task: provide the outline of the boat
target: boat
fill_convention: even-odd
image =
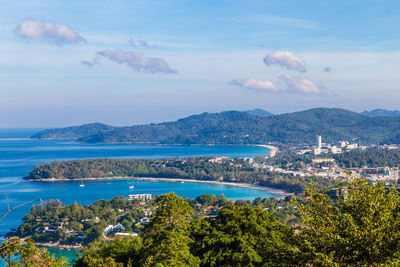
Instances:
[[[78,186],[82,187],[86,186],[84,185],[82,180],[80,185]]]
[[[134,186],[132,185],[128,187],[130,188],[128,189],[134,189]]]

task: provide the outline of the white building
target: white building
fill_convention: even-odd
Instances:
[[[358,146],[358,144],[356,143],[352,144],[347,145],[347,147],[345,147],[349,150],[356,149]]]
[[[152,195],[150,194],[131,194],[130,196],[129,194],[129,199],[132,200],[138,199],[145,200],[150,200],[152,199]]]
[[[124,229],[123,225],[119,224],[115,226],[111,225],[108,225],[104,230],[105,233],[108,234],[109,234],[115,231],[122,231]]]
[[[316,138],[316,146],[317,148],[321,148],[322,146],[322,137],[319,135],[317,135]]]
[[[319,147],[315,148],[314,149],[314,155],[320,155],[321,153],[321,148]]]
[[[135,237],[139,235],[136,233],[131,233],[119,232],[114,235],[116,236],[125,236],[123,237],[127,236],[130,236]]]
[[[104,232],[108,234],[112,232],[114,228],[114,226],[112,225],[108,225],[104,230]]]

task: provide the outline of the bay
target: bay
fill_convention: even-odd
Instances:
[[[154,158],[204,156],[215,156],[242,157],[267,156],[270,150],[264,147],[250,146],[181,146],[146,144],[84,144],[68,140],[33,140],[28,137],[40,129],[0,129],[0,217],[7,211],[6,193],[11,207],[15,206],[28,201],[40,199],[46,201],[50,199],[58,199],[67,205],[76,202],[83,205],[90,204],[99,199],[110,199],[116,196],[127,196],[134,193],[142,193],[161,194],[174,192],[180,196],[194,198],[199,195],[207,193],[218,195],[222,193],[229,199],[251,199],[278,196],[265,191],[228,185],[185,182],[186,183],[158,181],[160,182],[124,180],[85,181],[85,187],[80,187],[78,182],[37,182],[27,181],[23,179],[37,164],[54,161],[91,158]],[[12,229],[16,229],[24,217],[29,211],[31,205],[26,205],[12,211],[0,223],[0,241],[4,240],[4,235]],[[63,252],[55,249],[58,255],[66,253],[68,257],[75,252],[67,251]],[[134,183],[134,189],[128,188]]]

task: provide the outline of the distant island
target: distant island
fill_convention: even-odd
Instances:
[[[309,110],[279,115],[263,116],[251,115],[255,112],[228,111],[217,113],[205,113],[191,116],[172,122],[121,127],[115,127],[97,123],[59,129],[44,130],[33,135],[32,138],[45,139],[76,139],[81,142],[92,143],[150,143],[191,145],[189,144],[266,144],[270,143],[277,144],[309,144],[313,143],[316,135],[323,135],[326,142],[333,142],[341,140],[349,140],[358,139],[360,144],[383,143],[400,143],[400,117],[373,117],[342,109],[330,108],[316,108]]]

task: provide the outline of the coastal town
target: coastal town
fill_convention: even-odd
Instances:
[[[309,146],[289,147],[286,152],[300,156],[296,160],[301,162],[292,162],[289,160],[284,164],[279,164],[268,161],[257,161],[253,158],[244,159],[253,165],[252,166],[258,169],[264,169],[273,172],[303,177],[311,176],[331,179],[334,180],[358,177],[364,177],[373,181],[397,181],[399,178],[399,167],[383,166],[378,166],[372,167],[367,165],[359,167],[342,167],[338,165],[335,155],[340,154],[344,154],[352,152],[373,151],[399,151],[398,144],[385,145],[360,145],[356,142],[342,141],[331,144],[322,142],[322,136],[318,135],[314,146]],[[269,159],[275,156],[277,150],[276,148],[272,150],[272,153],[265,159]]]

